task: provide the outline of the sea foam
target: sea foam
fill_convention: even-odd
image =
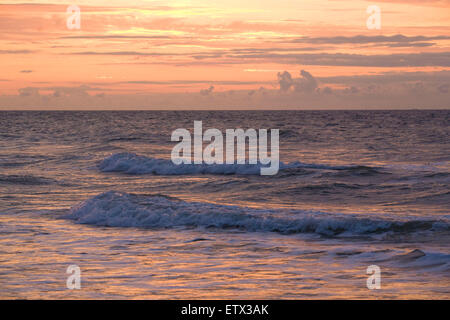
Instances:
[[[285,234],[304,233],[314,233],[327,236],[346,235],[379,234],[385,232],[409,232],[439,229],[450,230],[448,222],[423,220],[407,220],[403,221],[362,217],[354,215],[321,212],[317,211],[298,211],[258,209],[236,206],[214,204],[202,202],[188,202],[163,196],[138,195],[113,191],[109,191],[89,199],[72,208],[65,218],[72,219],[78,223],[114,227],[165,228],[190,227],[226,229],[237,229],[250,232],[276,232]]]

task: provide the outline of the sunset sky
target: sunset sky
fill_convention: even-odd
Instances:
[[[450,108],[450,0],[379,0],[375,1],[321,0],[190,0],[153,1],[147,0],[75,0],[68,2],[60,0],[12,1],[2,0],[0,6],[0,109],[141,108],[204,108],[208,109],[241,108],[294,108],[307,109],[340,108]],[[66,11],[69,5],[77,5],[81,11],[81,29],[67,29],[66,21],[69,15]],[[366,10],[370,4],[381,8],[381,29],[367,29],[366,22],[369,16]]]

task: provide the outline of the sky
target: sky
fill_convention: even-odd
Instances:
[[[243,109],[450,109],[450,0],[296,0],[172,0],[168,1],[132,0],[28,0],[16,1],[0,0],[0,110],[11,109]],[[376,18],[367,8],[374,5],[380,9],[380,28],[368,28],[367,21]],[[79,29],[73,11],[67,12],[69,5],[80,8]]]

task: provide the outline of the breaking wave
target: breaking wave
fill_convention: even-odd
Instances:
[[[203,174],[242,175],[259,175],[261,168],[266,167],[261,164],[215,164],[211,165],[203,164],[186,164],[176,165],[170,160],[153,158],[137,155],[133,153],[118,153],[105,158],[99,165],[99,169],[103,172],[121,172],[129,174],[146,174],[169,175]],[[319,164],[310,164],[298,162],[286,163],[280,162],[279,166],[279,170],[296,169],[313,169],[336,170],[357,170],[360,166],[331,166]]]
[[[64,218],[71,219],[78,223],[102,226],[117,227],[162,228],[192,227],[199,228],[237,229],[249,232],[276,232],[284,234],[307,233],[314,233],[325,236],[345,236],[379,234],[386,232],[404,232],[429,231],[437,230],[446,231],[450,230],[449,221],[435,220],[408,220],[402,221],[377,218],[364,218],[353,215],[347,215],[314,211],[306,211],[268,210],[234,206],[213,204],[200,202],[188,202],[160,195],[140,195],[110,191],[89,199],[72,208]]]

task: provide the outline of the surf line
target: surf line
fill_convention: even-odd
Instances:
[[[276,175],[279,170],[279,129],[270,129],[270,152],[268,152],[268,129],[261,129],[257,130],[250,128],[245,131],[242,129],[226,129],[225,142],[226,164],[231,165],[235,164],[242,165],[260,165],[260,175]],[[192,164],[192,157],[194,164],[199,165],[205,164],[208,165],[220,165],[224,164],[224,137],[222,131],[214,128],[209,129],[203,132],[203,125],[202,121],[194,121],[194,130],[193,147],[191,134],[189,130],[183,128],[179,128],[173,131],[171,137],[171,142],[180,142],[173,147],[171,154],[172,161],[175,165],[188,164]],[[248,139],[248,159],[246,159],[246,142]],[[206,146],[203,150],[203,142],[211,142]]]

